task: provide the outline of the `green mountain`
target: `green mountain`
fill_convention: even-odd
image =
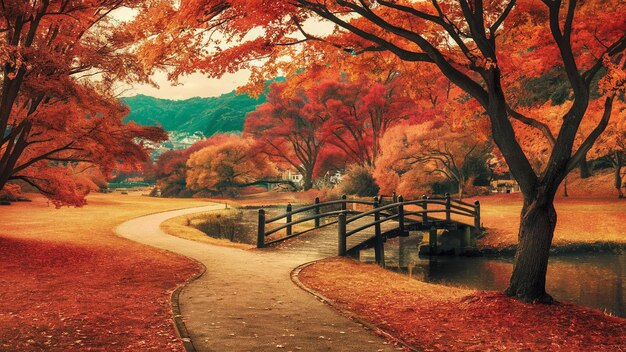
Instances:
[[[192,133],[199,131],[206,136],[210,136],[216,133],[225,132],[242,131],[246,113],[255,110],[256,106],[264,103],[266,99],[264,94],[257,99],[244,94],[238,96],[234,91],[217,97],[202,98],[198,97],[182,100],[175,100],[161,99],[143,95],[139,95],[122,99],[130,108],[130,114],[126,117],[126,121],[133,121],[140,125],[162,126],[166,131]]]

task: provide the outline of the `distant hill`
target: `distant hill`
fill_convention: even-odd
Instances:
[[[175,100],[161,99],[143,95],[139,95],[122,99],[130,108],[130,112],[125,121],[133,121],[141,125],[147,125],[160,126],[167,131],[189,133],[200,131],[207,137],[219,132],[231,132],[242,131],[246,113],[255,110],[256,106],[266,102],[265,95],[261,95],[257,100],[247,95],[237,95],[234,91],[217,97],[202,98],[198,97],[182,100]]]

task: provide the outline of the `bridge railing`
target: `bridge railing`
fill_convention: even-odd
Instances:
[[[369,241],[374,241],[375,261],[380,264],[384,263],[383,252],[383,246],[384,240],[381,225],[386,222],[393,220],[398,222],[398,227],[394,230],[398,236],[408,236],[405,226],[407,221],[416,222],[421,222],[422,228],[429,229],[429,225],[436,221],[443,221],[431,215],[444,213],[446,223],[452,222],[452,214],[472,218],[475,229],[480,229],[480,203],[477,201],[473,204],[451,199],[449,193],[444,197],[430,197],[423,196],[421,200],[404,201],[402,196],[396,198],[394,203],[380,206],[378,198],[374,198],[374,209],[360,213],[347,219],[346,213],[339,214],[338,225],[338,255],[342,256],[365,246]],[[347,244],[347,238],[371,227],[374,227],[374,235],[348,249]],[[368,216],[373,216],[374,220],[348,231],[347,225]],[[407,211],[406,206],[417,206],[421,210]],[[383,215],[384,210],[391,210],[392,215]],[[441,207],[433,210],[433,205]],[[411,217],[419,215],[418,219]]]
[[[340,200],[321,202],[319,198],[315,198],[314,204],[294,209],[291,204],[287,205],[285,213],[270,218],[266,217],[265,209],[260,209],[258,215],[257,248],[262,248],[303,234],[316,229],[338,223],[339,245],[339,255],[345,255],[347,237],[371,227],[375,229],[375,236],[380,237],[382,242],[381,224],[395,219],[398,223],[398,230],[402,235],[405,231],[405,223],[409,221],[413,222],[420,221],[425,225],[434,220],[442,220],[428,215],[445,213],[445,221],[450,222],[452,214],[474,218],[474,227],[480,228],[480,205],[478,201],[472,204],[452,199],[447,193],[445,197],[430,197],[423,196],[421,200],[404,201],[402,197],[391,196],[391,203],[383,205],[382,197],[374,197],[373,201],[350,199],[343,195]],[[375,217],[373,221],[347,231],[347,225],[369,216]],[[314,220],[314,227],[294,233],[294,225]],[[366,211],[347,210],[350,204],[367,205],[374,208]],[[285,229],[286,236],[266,242],[267,237]],[[305,213],[313,210],[313,215],[305,216],[294,220],[294,215]],[[332,217],[338,219],[322,225],[320,220],[327,217]],[[276,223],[285,218],[285,222],[268,230],[266,225]],[[340,205],[340,210],[322,211],[323,208]],[[420,210],[406,211],[406,206],[418,206]],[[432,209],[433,205],[438,206],[442,209]],[[355,214],[348,219],[347,214]],[[419,216],[419,220],[411,217],[411,216]]]
[[[331,225],[337,223],[337,220],[329,222],[325,224],[321,224],[321,219],[329,217],[336,217],[341,213],[359,213],[356,211],[348,209],[348,205],[373,205],[373,202],[355,199],[348,199],[346,195],[343,195],[340,200],[336,200],[320,202],[319,196],[315,198],[314,204],[294,209],[292,205],[288,203],[285,213],[269,218],[266,217],[266,213],[264,209],[260,209],[258,215],[257,248],[262,248],[268,245],[274,244],[306,233],[315,229]],[[314,227],[295,233],[293,232],[294,226],[312,220],[314,221]],[[284,229],[286,233],[285,237],[266,242],[267,237]],[[267,224],[276,223],[285,218],[285,223],[267,230]],[[294,215],[303,213],[313,211],[313,215],[302,217],[294,220]],[[339,206],[341,210],[321,211],[324,209],[333,206]]]

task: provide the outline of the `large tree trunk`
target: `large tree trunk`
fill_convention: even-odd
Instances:
[[[305,191],[310,189],[313,187],[312,176],[313,171],[311,170],[306,170],[306,171],[303,176],[303,190],[305,190]]]
[[[579,164],[580,176],[583,180],[584,179],[591,177],[592,175],[591,169],[588,162],[586,157],[584,158],[583,158]]]
[[[534,199],[525,199],[522,211],[518,239],[519,241],[515,256],[515,262],[509,286],[505,292],[510,296],[514,296],[524,301],[532,302],[551,303],[553,298],[545,292],[546,275],[548,264],[549,251],[557,219],[556,211],[553,205],[553,196],[539,193]]]

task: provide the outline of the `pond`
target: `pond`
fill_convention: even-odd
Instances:
[[[571,302],[579,305],[596,308],[614,315],[626,317],[626,254],[617,254],[603,253],[589,254],[585,253],[554,256],[550,258],[547,279],[547,291],[557,300],[563,302]],[[463,257],[447,257],[419,258],[418,247],[422,237],[412,237],[389,240],[385,245],[385,255],[387,269],[407,274],[416,279],[429,282],[485,290],[505,290],[512,271],[513,258]],[[373,249],[361,252],[361,260],[365,262],[374,262]]]

